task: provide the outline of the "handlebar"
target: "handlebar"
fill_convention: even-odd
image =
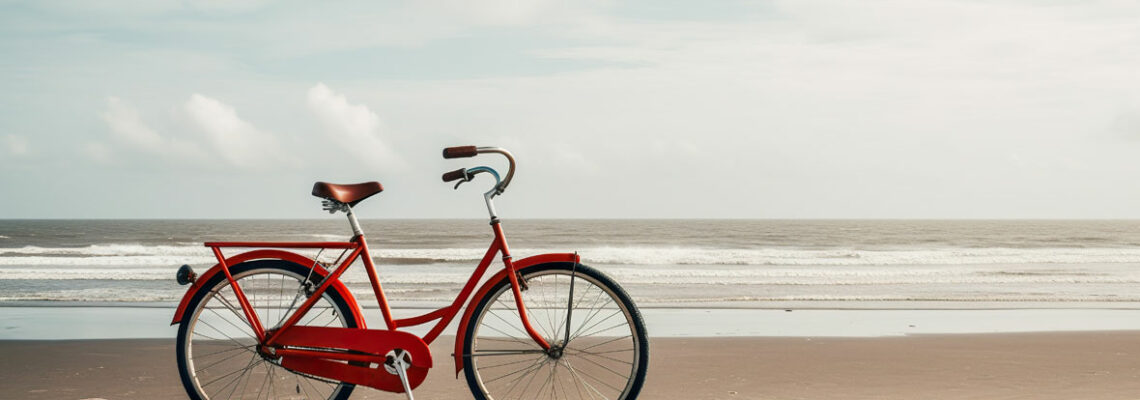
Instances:
[[[505,177],[494,186],[491,191],[492,195],[502,194],[512,180],[516,165],[513,157],[510,152],[502,148],[494,147],[459,146],[445,148],[442,154],[445,159],[458,158],[468,158],[479,154],[492,153],[500,154],[507,158],[509,165],[509,169]],[[445,173],[442,178],[444,182],[449,182],[462,179],[464,182],[472,179],[477,170],[487,169],[493,171],[489,168],[485,167],[478,167],[470,170],[466,169],[461,169]],[[499,175],[495,173],[496,178]]]

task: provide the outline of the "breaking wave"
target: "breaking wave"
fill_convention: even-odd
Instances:
[[[737,249],[663,247],[594,247],[578,249],[514,249],[515,258],[550,252],[564,252],[577,250],[587,264],[632,265],[750,265],[797,266],[922,265],[1012,264],[1140,263],[1140,248],[955,248],[915,250],[907,249],[872,250],[858,249],[813,249],[779,248]],[[27,246],[16,248],[0,248],[0,265],[86,265],[129,266],[210,263],[214,260],[208,248],[201,246],[151,246],[135,244],[107,244],[82,247],[47,247]],[[481,248],[452,248],[448,249],[373,249],[373,253],[382,264],[474,263],[481,259],[486,250]],[[236,254],[236,250],[227,250],[226,254]],[[301,252],[311,256],[316,252]]]

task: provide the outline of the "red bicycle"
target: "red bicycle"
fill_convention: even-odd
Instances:
[[[178,324],[177,363],[184,386],[191,399],[305,398],[347,399],[357,384],[408,395],[423,382],[434,361],[428,347],[461,311],[453,356],[457,375],[462,370],[476,399],[635,399],[642,387],[648,366],[648,338],[642,317],[626,292],[604,273],[582,264],[576,253],[546,254],[513,260],[492,200],[505,191],[514,174],[515,162],[512,154],[500,148],[467,146],[444,149],[443,158],[459,158],[494,152],[506,157],[510,166],[505,178],[486,165],[444,173],[444,182],[458,181],[455,188],[481,174],[491,175],[496,182],[484,195],[495,239],[451,305],[415,317],[394,319],[384,294],[363,234],[352,207],[383,190],[378,182],[342,185],[317,182],[311,194],[324,199],[324,210],[345,212],[354,235],[346,242],[207,242],[219,262],[199,276],[188,265],[178,269],[178,283],[191,285],[178,306],[171,324]],[[368,329],[356,300],[339,278],[358,258],[363,261],[386,328]],[[282,249],[341,249],[336,261],[325,263]],[[503,266],[476,289],[496,255],[500,254]],[[434,322],[434,326],[422,337],[399,329]],[[258,248],[226,257],[223,248]]]

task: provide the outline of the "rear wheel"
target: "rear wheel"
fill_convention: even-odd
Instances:
[[[202,286],[189,304],[180,326],[176,345],[178,366],[182,381],[190,398],[198,400],[219,399],[348,399],[354,385],[293,372],[280,366],[278,361],[257,352],[258,339],[244,316],[234,291],[224,274],[217,274]],[[309,267],[282,260],[258,260],[231,266],[230,270],[266,330],[279,326],[308,296],[307,290],[313,289],[320,277],[311,275]],[[356,328],[355,310],[349,307],[342,294],[328,289],[296,325]]]
[[[532,340],[523,328],[509,281],[505,278],[494,286],[478,303],[467,326],[464,347],[465,373],[470,388],[477,399],[635,399],[643,385],[648,365],[648,338],[642,317],[629,297],[613,280],[595,269],[580,264],[552,263],[526,269],[521,275],[527,289],[521,292],[530,323],[553,348],[546,352]]]

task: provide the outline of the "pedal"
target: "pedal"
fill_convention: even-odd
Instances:
[[[408,400],[414,400],[411,386],[408,379],[407,368],[411,366],[411,355],[402,349],[396,349],[386,354],[386,361],[384,365],[385,369],[388,373],[398,375],[406,393]]]

